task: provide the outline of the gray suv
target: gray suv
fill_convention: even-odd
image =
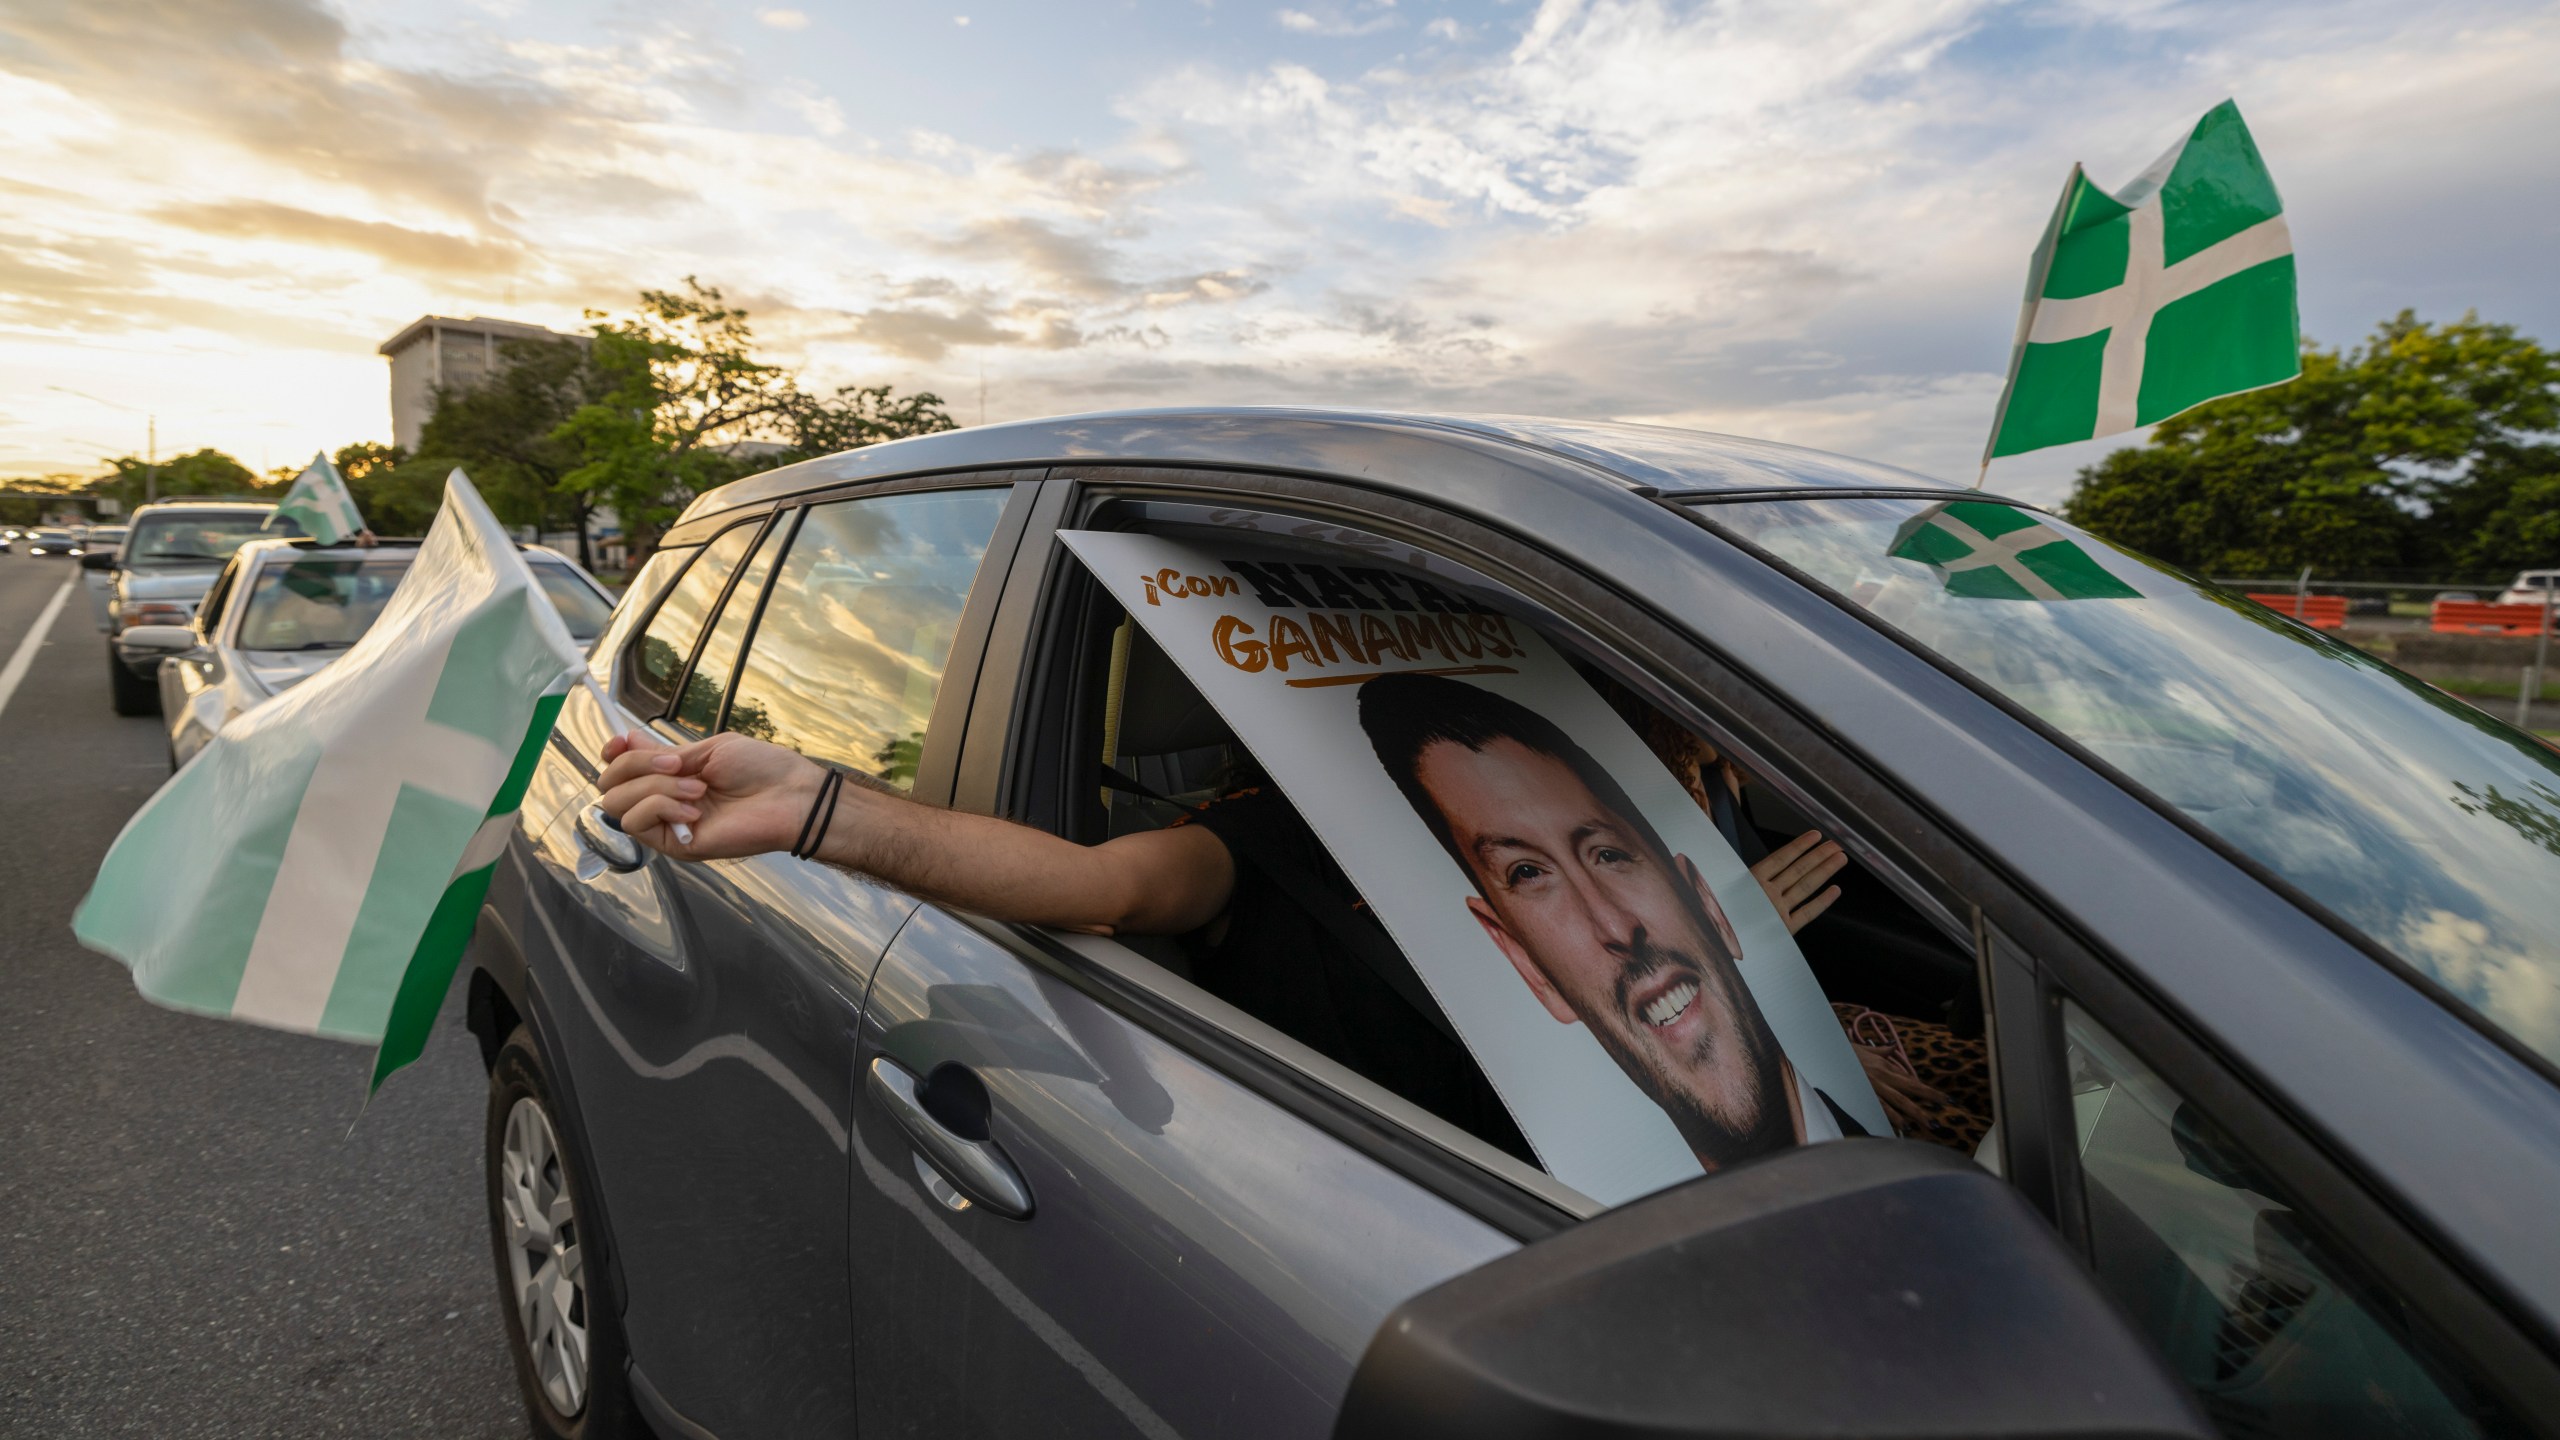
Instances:
[[[2560,1407],[2560,964],[2560,754],[2320,634],[2009,501],[1841,457],[1679,431],[1556,422],[1249,410],[1116,414],[958,431],[786,467],[701,496],[633,581],[592,656],[613,708],[573,693],[530,786],[467,962],[467,1015],[491,1070],[485,1153],[495,1268],[526,1405],[540,1435],[1343,1436],[2039,1435],[2472,1436],[2547,1432]],[[1816,825],[1851,851],[1846,898],[1797,938],[1829,1001],[1945,1022],[1984,1040],[1998,1124],[1968,1151],[1880,1137],[1798,1147],[1611,1207],[1328,1055],[1328,1041],[1213,990],[1188,941],[1078,935],[994,922],[782,854],[687,865],[644,850],[604,819],[592,782],[615,732],[757,734],[912,794],[1089,842],[1162,821],[1127,777],[1182,799],[1239,757],[1236,738],[1174,669],[1132,649],[1117,606],[1057,535],[1125,530],[1296,550],[1298,572],[1404,565],[1550,641],[1751,770],[1738,821],[1779,838]]]
[[[261,536],[293,538],[303,533],[291,521],[272,518],[273,505],[248,502],[176,501],[145,506],[133,512],[120,549],[82,555],[82,569],[112,572],[113,582],[107,605],[107,644],[112,703],[115,713],[126,716],[156,714],[160,703],[158,671],[166,649],[136,649],[121,642],[125,631],[139,627],[186,627],[225,564],[242,545]]]

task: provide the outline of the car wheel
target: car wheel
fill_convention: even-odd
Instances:
[[[587,1200],[586,1170],[568,1147],[537,1048],[521,1025],[503,1043],[491,1070],[485,1149],[488,1210],[504,1321],[520,1391],[535,1435],[546,1440],[617,1440],[648,1435],[630,1404],[618,1310]]]
[[[134,676],[118,658],[110,644],[107,656],[110,674],[111,695],[114,712],[121,716],[137,716],[157,714],[160,710],[160,697],[156,683],[142,680]]]

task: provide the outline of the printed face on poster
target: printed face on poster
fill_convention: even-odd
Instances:
[[[1778,914],[1708,816],[1603,698],[1531,627],[1429,579],[1426,558],[1401,567],[1329,564],[1255,545],[1072,531],[1062,537],[1224,718],[1359,888],[1468,1046],[1550,1173],[1596,1199],[1612,1204],[1786,1145],[1835,1137],[1834,1102],[1872,1133],[1891,1133],[1864,1074]]]

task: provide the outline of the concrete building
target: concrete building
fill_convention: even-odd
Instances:
[[[498,346],[508,340],[571,340],[585,345],[590,337],[561,334],[536,325],[482,317],[459,319],[429,315],[412,322],[379,348],[391,362],[391,403],[395,444],[405,450],[415,451],[424,425],[433,412],[438,387],[466,388],[486,378],[505,363]]]

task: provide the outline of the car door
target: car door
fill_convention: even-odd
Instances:
[[[553,904],[535,922],[536,937],[559,957],[559,1021],[621,1260],[630,1351],[653,1396],[687,1421],[721,1434],[842,1433],[850,1429],[851,1357],[844,1310],[846,1126],[855,1019],[871,967],[914,903],[900,894],[785,855],[688,864],[643,852],[576,802],[542,838]],[[840,727],[874,695],[861,683],[882,680],[874,643],[895,632],[916,648],[925,681],[896,676],[897,738],[911,755],[929,743],[934,696],[963,631],[975,576],[997,539],[1011,490],[980,488],[827,501],[714,537],[635,636],[617,670],[617,700],[675,743],[731,727],[786,742],[823,761],[872,765],[877,745],[846,752]],[[878,572],[915,559],[895,539],[932,530],[931,586],[884,584]],[[609,732],[583,696],[562,734],[593,765]]]
[[[925,905],[884,956],[866,1004],[852,1160],[856,1249],[853,1289],[862,1428],[867,1436],[1326,1435],[1353,1368],[1378,1321],[1401,1299],[1563,1225],[1587,1202],[1537,1172],[1187,981],[1161,949],[990,923]],[[1092,733],[1064,720],[1078,667],[1098,657],[1071,559],[1044,538],[1017,561],[960,762],[959,803],[1049,824],[1034,796],[1089,752]],[[1052,482],[1051,517],[1074,493]]]

